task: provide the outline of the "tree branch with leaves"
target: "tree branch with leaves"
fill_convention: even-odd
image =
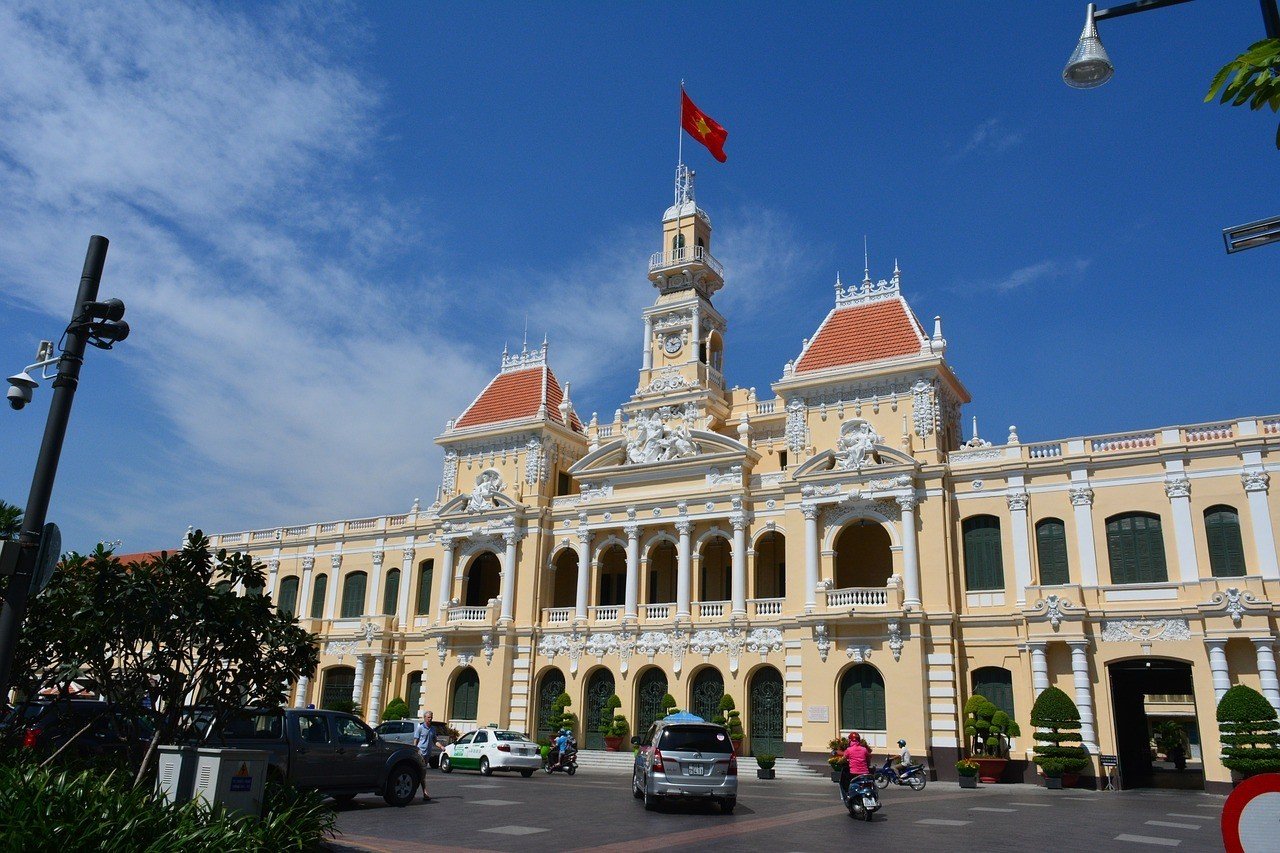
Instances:
[[[1267,105],[1273,112],[1280,112],[1280,39],[1270,38],[1256,43],[1216,73],[1204,101],[1211,102],[1221,89],[1220,103],[1241,106],[1248,104],[1249,108],[1256,111]],[[1276,146],[1280,150],[1280,126],[1277,127]]]

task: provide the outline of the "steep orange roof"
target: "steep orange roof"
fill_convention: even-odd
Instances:
[[[564,424],[559,408],[564,393],[553,372],[548,367],[540,366],[527,369],[501,373],[495,377],[455,423],[455,428],[465,428],[536,416],[545,401],[547,417],[554,422]],[[571,414],[571,429],[581,432],[583,428],[575,413]]]
[[[807,372],[916,354],[921,350],[922,336],[917,321],[911,316],[899,298],[837,309],[828,316],[796,365],[795,372]]]

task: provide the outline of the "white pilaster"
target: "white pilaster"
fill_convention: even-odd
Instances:
[[[367,721],[370,726],[377,726],[380,721],[385,672],[385,655],[376,655],[374,665],[373,680],[370,690],[370,706]]]
[[[424,656],[421,666],[421,670],[422,676],[420,682],[418,709],[418,719],[421,719],[422,710],[429,710],[427,704],[427,686],[429,667],[429,661],[428,657]]]
[[[505,548],[502,568],[501,589],[501,603],[500,624],[509,624],[512,620],[514,597],[514,583],[517,567],[517,544],[520,538],[515,530],[504,534]]]
[[[802,505],[802,511],[805,521],[805,613],[812,613],[816,612],[817,588],[819,581],[819,560],[818,519],[819,507],[815,505]]]
[[[901,511],[904,572],[904,589],[905,597],[904,604],[907,608],[918,609],[922,606],[921,589],[915,510],[918,504],[918,497],[914,493],[896,498]]]
[[[735,615],[746,616],[746,593],[747,581],[746,536],[745,532],[746,520],[741,514],[735,514],[731,519],[733,534],[731,591],[731,612]]]
[[[699,361],[699,345],[701,338],[701,324],[700,307],[696,302],[692,309],[691,334],[692,338],[691,345],[692,343],[689,361]]]
[[[1088,668],[1088,640],[1068,640],[1071,654],[1076,703],[1081,717],[1081,740],[1089,751],[1096,754],[1098,750],[1092,696],[1092,684]]]
[[[1280,713],[1280,681],[1277,676],[1277,665],[1274,650],[1274,639],[1269,638],[1253,638],[1256,652],[1257,665],[1262,693],[1274,708]]]
[[[1199,581],[1199,571],[1194,539],[1194,524],[1190,504],[1190,480],[1182,471],[1182,462],[1174,460],[1166,463],[1165,492],[1170,501],[1179,563],[1179,579],[1185,583],[1194,583]]]
[[[437,578],[433,578],[438,582],[438,598],[436,618],[436,623],[440,625],[447,624],[449,605],[452,595],[453,576],[455,569],[455,560],[456,542],[445,539],[442,543],[444,547],[441,570]]]
[[[313,588],[312,578],[313,580],[314,558],[311,554],[307,554],[301,561],[302,570],[298,594],[298,601],[294,613],[301,618],[310,618],[311,612],[311,600]]]
[[[644,339],[642,367],[647,370],[652,368],[652,353],[653,331],[652,320],[647,315],[644,319]]]
[[[676,523],[678,538],[677,553],[678,557],[677,576],[677,617],[689,617],[691,612],[691,535],[693,523],[687,520],[681,520]]]
[[[267,562],[268,570],[264,590],[264,594],[271,598],[273,602],[277,601],[277,582],[279,571],[280,562],[279,555],[279,548],[276,552]]]
[[[342,553],[336,553],[331,556],[330,567],[323,618],[331,620],[335,618],[337,611],[337,605],[343,580],[341,575]]]
[[[415,549],[411,546],[407,546],[402,549],[402,557],[400,581],[397,604],[397,616],[398,622],[402,629],[409,624],[410,609],[412,605],[410,601],[411,591],[416,590],[414,572]]]
[[[367,654],[356,654],[354,668],[354,682],[352,698],[356,711],[361,717],[365,717],[364,698],[364,688]]]
[[[1209,657],[1209,662],[1216,702],[1220,701],[1231,685],[1228,662],[1225,653],[1226,639],[1206,639],[1204,641]]]
[[[1098,569],[1092,513],[1093,490],[1086,485],[1072,487],[1069,492],[1074,511],[1078,557],[1079,558],[1082,586],[1098,586]]]
[[[306,697],[310,679],[306,676],[301,676],[297,682],[294,706],[298,708],[303,708],[306,704]]]
[[[382,615],[384,602],[382,586],[383,566],[385,556],[380,546],[372,555],[372,567],[368,577],[368,585],[366,589],[366,601],[363,610],[363,614]]]
[[[1272,525],[1268,501],[1269,473],[1259,470],[1247,470],[1240,476],[1246,493],[1248,502],[1256,555],[1260,574],[1267,579],[1280,579],[1280,563],[1277,558],[1276,540]]]
[[[1050,686],[1047,663],[1047,643],[1043,642],[1030,643],[1032,681],[1034,698],[1038,698],[1041,693]]]
[[[580,527],[578,533],[578,572],[576,580],[576,618],[580,621],[586,621],[588,613],[589,584],[592,570],[592,564],[590,552],[591,533],[584,527]]]
[[[624,530],[627,536],[626,559],[625,602],[624,616],[633,619],[637,617],[638,611],[639,579],[640,575],[639,562],[639,526],[633,523],[625,526]]]
[[[1028,517],[1029,496],[1025,489],[1019,488],[1008,493],[1005,498],[1011,514],[1011,536],[1013,548],[1017,605],[1022,606],[1026,604],[1026,587],[1032,583],[1032,572],[1030,558],[1030,527]]]

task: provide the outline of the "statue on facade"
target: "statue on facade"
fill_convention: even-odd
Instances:
[[[628,463],[635,464],[665,461],[696,455],[698,451],[690,430],[687,415],[674,427],[664,420],[661,412],[641,412],[634,417],[628,429],[628,440],[626,446],[626,459]]]
[[[841,428],[841,435],[837,442],[834,455],[837,467],[844,470],[860,470],[867,462],[876,462],[875,444],[883,442],[883,438],[874,431],[869,421],[856,417],[845,423]]]
[[[490,469],[484,471],[478,476],[467,505],[468,511],[479,512],[491,509],[497,506],[493,496],[501,492],[503,487],[501,476],[496,470]]]

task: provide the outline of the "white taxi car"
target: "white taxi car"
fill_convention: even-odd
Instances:
[[[541,747],[522,733],[501,729],[495,726],[488,726],[464,735],[455,743],[448,746],[440,758],[440,771],[447,773],[455,769],[476,769],[487,776],[496,771],[508,772],[515,771],[527,778],[542,766]]]

